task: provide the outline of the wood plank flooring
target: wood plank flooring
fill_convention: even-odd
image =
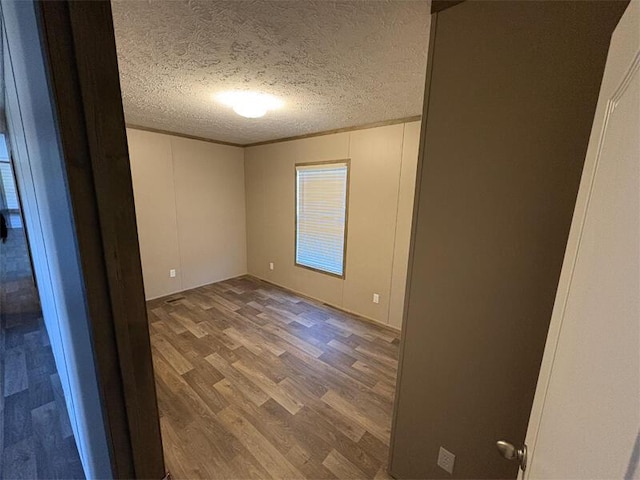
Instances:
[[[248,479],[359,479],[388,478],[386,470],[399,340],[397,333],[247,276],[198,288],[148,303],[150,328],[163,438],[167,467],[175,478]]]
[[[38,295],[31,277],[31,271],[24,232],[20,229],[11,229],[6,243],[0,245],[0,479],[83,479],[84,475],[71,427],[48,336],[43,322]]]

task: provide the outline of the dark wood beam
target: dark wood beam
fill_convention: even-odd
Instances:
[[[91,325],[93,345],[105,422],[109,438],[114,478],[162,478],[165,474],[141,267],[129,160],[110,2],[102,0],[90,2],[44,1],[36,3],[41,25],[41,35],[65,166]]]

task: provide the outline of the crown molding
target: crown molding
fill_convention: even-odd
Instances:
[[[373,128],[417,121],[421,120],[421,115],[407,117],[377,122],[355,126],[345,127],[337,129],[323,131],[264,141],[245,144],[241,144],[223,141],[176,132],[148,127],[132,124],[126,124],[127,128],[161,134],[170,135],[183,138],[202,141],[222,145],[243,148],[279,143],[303,139],[329,135]]]

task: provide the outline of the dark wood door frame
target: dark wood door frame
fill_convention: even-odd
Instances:
[[[162,478],[165,474],[137,232],[129,158],[121,96],[111,9],[108,0],[87,2],[62,1],[58,2],[38,1],[36,7],[40,23],[42,44],[64,160],[91,325],[98,381],[100,387],[114,478]]]

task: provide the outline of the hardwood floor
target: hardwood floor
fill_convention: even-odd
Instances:
[[[0,450],[0,478],[5,479],[83,479],[84,475],[67,412],[61,384],[56,368],[48,336],[43,323],[38,295],[31,277],[31,271],[24,232],[18,229],[9,230],[7,242],[0,245]]]
[[[148,309],[162,431],[167,467],[175,478],[344,479],[387,478],[386,470],[399,341],[397,333],[250,277],[240,277],[149,302]]]

